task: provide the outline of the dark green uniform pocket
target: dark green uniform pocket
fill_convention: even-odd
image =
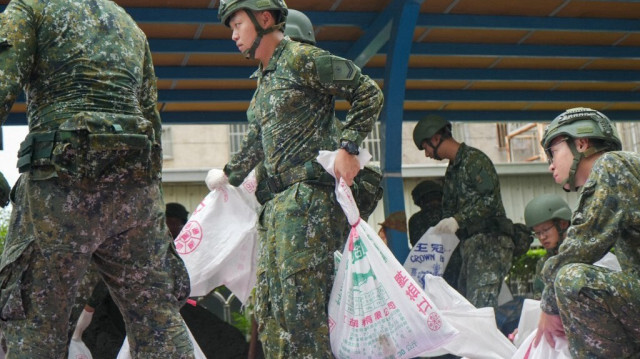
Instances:
[[[22,294],[23,292],[22,287],[25,275],[29,266],[24,260],[25,252],[15,261],[5,266],[0,272],[0,317],[3,321],[12,320],[21,320],[26,319],[26,314]]]

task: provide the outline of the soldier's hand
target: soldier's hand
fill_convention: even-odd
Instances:
[[[533,346],[537,347],[541,340],[543,336],[548,343],[551,347],[555,347],[555,341],[554,337],[560,338],[565,337],[565,333],[561,319],[560,315],[556,315],[548,314],[543,312],[540,317],[538,325],[538,329],[533,342]]]
[[[459,228],[459,226],[457,222],[454,217],[450,217],[443,219],[435,226],[434,231],[437,233],[446,233],[455,234],[456,232]]]
[[[11,188],[9,184],[2,173],[0,171],[0,207],[4,208],[5,207],[9,204],[10,200],[10,194]]]
[[[360,163],[356,155],[350,155],[347,151],[343,149],[339,149],[335,160],[334,169],[335,174],[337,179],[343,178],[348,186],[350,186],[353,184],[353,180],[356,176],[360,170]]]

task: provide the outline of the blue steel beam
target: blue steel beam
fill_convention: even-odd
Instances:
[[[372,24],[367,29],[364,35],[361,36],[351,47],[345,56],[347,59],[352,59],[357,66],[364,67],[373,56],[386,44],[389,39],[391,31],[392,15],[392,10],[391,6],[387,6],[378,16]]]
[[[412,111],[404,110],[402,117],[404,122],[414,122],[419,120],[429,113],[438,113],[449,121],[460,122],[549,122],[563,111],[471,111]],[[184,111],[168,112],[160,112],[164,124],[221,124],[246,123],[246,111]],[[615,122],[640,121],[640,111],[631,111],[609,110],[604,109],[604,113]],[[26,125],[26,113],[10,113],[4,125]],[[341,118],[345,117],[347,111],[336,111],[337,116]]]
[[[407,79],[416,80],[457,80],[480,81],[492,80],[509,81],[555,81],[596,82],[624,82],[635,81],[640,82],[638,71],[624,70],[572,70],[538,69],[534,70],[524,69],[461,69],[439,68],[408,68],[407,73]],[[222,70],[216,66],[156,66],[155,69],[157,77],[164,80],[195,79],[209,80],[222,79],[247,79],[255,70],[256,66],[224,66]],[[362,71],[373,79],[384,79],[385,69],[381,67],[368,67]]]
[[[402,117],[408,64],[411,51],[413,35],[417,18],[422,0],[395,0],[389,5],[393,12],[393,19],[391,36],[388,44],[389,48],[384,83],[384,104],[380,118],[381,122],[381,142],[383,156],[381,160],[381,165],[384,175],[382,184],[385,189],[384,194],[384,208],[385,218],[396,211],[405,211],[403,182],[401,173],[402,153]],[[400,263],[404,263],[409,251],[407,232],[389,230],[387,234],[388,244],[391,250]]]
[[[640,58],[640,47],[592,46],[543,45],[491,44],[463,43],[413,43],[411,55],[451,56],[516,57],[533,57],[552,58],[556,57],[593,59],[600,58]],[[227,53],[238,54],[237,49],[232,41],[224,40],[162,39],[153,39],[148,40],[153,53],[207,53],[213,55],[221,53]],[[335,54],[346,57],[353,43],[346,41],[322,41],[323,48]],[[380,48],[378,54],[388,54],[388,44]]]
[[[459,14],[437,14],[423,13],[418,16],[416,26],[421,27],[446,28],[469,28],[503,30],[503,29],[532,31],[539,30],[580,31],[615,32],[634,33],[640,32],[640,24],[637,20],[566,17],[530,16],[463,15]],[[137,23],[196,24],[215,25],[220,23],[217,16],[218,12],[217,8],[185,8],[151,7],[137,8],[127,7],[125,9]],[[366,29],[379,17],[380,13],[372,11],[343,12],[329,11],[304,11],[316,27],[323,26],[355,26]],[[5,5],[0,5],[0,11],[4,11]]]

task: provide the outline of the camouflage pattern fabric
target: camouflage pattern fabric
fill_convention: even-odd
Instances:
[[[96,263],[115,300],[123,309],[132,347],[140,358],[166,357],[167,353],[173,353],[178,357],[190,357],[192,349],[178,310],[188,294],[184,287],[175,285],[174,275],[167,269],[167,252],[179,259],[171,248],[172,242],[164,221],[160,186],[113,186],[112,190],[90,193],[61,184],[58,179],[32,182],[27,174],[21,176],[16,186],[16,203],[12,215],[4,252],[1,259],[0,278],[3,284],[0,299],[2,317],[10,355],[22,358],[56,358],[66,351],[67,322],[78,286],[92,260]],[[41,318],[63,318],[63,320],[41,320]],[[183,265],[181,274],[186,275]],[[19,218],[30,218],[20,222]]]
[[[360,73],[359,68],[349,61],[333,56],[329,53],[314,46],[285,39],[279,43],[266,69],[261,67],[251,76],[258,78],[258,87],[253,97],[255,122],[250,122],[248,134],[243,140],[241,149],[224,168],[231,184],[240,185],[249,172],[263,159],[268,176],[276,175],[315,159],[319,150],[334,150],[338,148],[340,139],[350,140],[358,144],[369,134],[382,106],[383,95],[376,83],[367,76]],[[344,98],[352,104],[340,135],[335,137],[334,105],[335,97]]]
[[[478,233],[460,243],[460,252],[462,260],[457,289],[477,308],[486,307],[496,308],[498,304],[498,297],[502,283],[510,269],[513,250],[513,243],[510,237],[492,234]]]
[[[462,262],[458,285],[460,292],[476,307],[497,306],[497,299],[502,281],[510,269],[514,245],[510,237],[499,233],[498,228],[488,225],[493,218],[505,218],[505,212],[501,197],[498,176],[490,159],[479,150],[461,143],[455,158],[448,166],[444,177],[442,206],[443,218],[454,217],[462,230],[457,233],[461,240],[459,245]],[[467,232],[468,237],[460,236],[461,231]]]
[[[92,259],[125,315],[133,357],[140,358],[174,357],[193,358],[193,349],[178,311],[188,292],[188,283],[185,291],[186,270],[174,250],[165,222],[160,177],[162,161],[161,144],[161,122],[157,107],[156,78],[146,37],[129,15],[111,0],[12,0],[0,16],[0,123],[4,122],[22,88],[26,93],[29,134],[19,153],[22,174],[15,187],[15,201],[0,267],[0,313],[8,346],[8,356],[14,358],[63,358],[66,352],[68,321],[79,283]]]
[[[253,76],[258,78],[258,86],[252,101],[252,110],[256,120],[249,123],[249,131],[240,150],[224,168],[231,184],[239,185],[249,172],[263,160],[266,176],[277,176],[316,158],[319,150],[336,150],[342,138],[360,144],[369,133],[381,109],[383,97],[378,86],[352,63],[313,46],[292,41],[285,38],[279,44],[266,68],[260,67]],[[320,358],[331,357],[327,319],[327,305],[333,279],[333,252],[337,249],[341,250],[345,239],[346,217],[336,202],[333,186],[307,182],[298,182],[278,193],[265,206],[261,214],[261,225],[258,278],[256,289],[256,315],[265,354],[267,358]],[[352,104],[342,130],[337,129],[334,113],[335,96],[345,98]]]
[[[640,352],[640,318],[639,303],[640,283],[636,272],[614,272],[597,266],[579,263],[563,266],[558,273],[555,286],[562,322],[569,341],[570,352],[573,358],[635,358]]]
[[[0,171],[0,207],[4,207],[8,205],[10,201],[10,194],[11,188],[3,174]]]
[[[558,254],[548,259],[541,273],[545,284],[541,306],[546,313],[561,315],[569,339],[571,352],[574,357],[600,357],[604,358],[623,357],[640,351],[640,158],[637,153],[617,151],[605,153],[595,162],[588,178],[582,189],[566,238],[560,246]],[[618,273],[596,268],[584,263],[594,263],[613,247],[623,271]]]
[[[346,217],[337,203],[333,187],[329,186],[322,187],[301,182],[290,187],[272,199],[273,210],[268,218],[266,237],[267,243],[275,243],[274,259],[264,272],[269,291],[268,303],[271,307],[270,313],[278,327],[279,336],[273,338],[263,338],[268,341],[275,340],[279,348],[279,352],[267,352],[273,345],[267,344],[266,357],[283,358],[305,357],[314,358],[331,358],[327,312],[327,307],[334,277],[333,251],[342,250],[345,241],[344,230],[347,225]],[[255,295],[261,297],[259,286]],[[264,321],[259,321],[261,328]]]
[[[440,208],[434,209],[430,209],[422,209],[411,216],[408,223],[409,233],[409,239],[412,246],[414,246],[429,228],[436,225],[442,218],[441,210]]]
[[[533,293],[534,299],[540,299],[544,288],[544,282],[542,278],[542,270],[547,260],[552,256],[558,253],[558,247],[552,250],[547,250],[547,253],[541,258],[537,261],[534,275],[533,280]]]

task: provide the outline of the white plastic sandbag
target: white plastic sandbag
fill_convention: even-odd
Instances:
[[[364,358],[413,358],[423,351],[439,347],[453,338],[458,333],[441,316],[438,310],[367,223],[359,218],[359,213],[349,187],[341,180],[336,189],[337,198],[352,226],[350,234],[342,254],[329,302],[329,326],[332,351],[337,358],[353,359]],[[333,161],[327,161],[319,156],[318,161],[333,175]]]
[[[68,359],[92,359],[92,355],[89,349],[82,340],[78,340],[72,339],[70,342],[68,353]],[[0,357],[4,358],[4,354]]]
[[[541,339],[537,347],[533,346],[533,341],[535,338],[537,332],[537,328],[530,333],[530,334],[524,341],[512,358],[513,359],[571,359],[567,338],[554,337],[555,345],[552,347],[545,338]]]
[[[224,285],[245,305],[256,280],[257,231],[256,226],[258,211],[260,206],[255,197],[256,181],[252,172],[238,188],[227,184],[223,189],[211,191],[198,206],[175,240],[176,248],[184,262],[190,277],[191,292],[190,296],[204,296],[215,288]]]
[[[129,343],[128,341],[128,337],[125,337],[121,348],[116,358],[117,359],[131,359],[132,357],[130,351]],[[188,327],[186,329],[188,333],[191,342],[194,348],[194,355],[195,359],[207,359],[190,331]]]
[[[437,276],[442,276],[450,259],[452,253],[460,242],[458,238],[455,234],[443,233],[436,233],[433,227],[430,227],[413,247],[409,253],[404,263],[404,267],[419,284],[424,288],[424,278],[427,273]]]
[[[451,341],[438,350],[422,353],[421,356],[436,356],[448,353],[475,359],[510,359],[516,350],[515,346],[504,336],[497,327],[493,307],[476,308],[463,296],[447,284],[444,278],[427,274],[425,280],[426,285],[425,291],[439,309],[446,320],[461,333]]]
[[[518,325],[517,332],[514,338],[513,342],[516,347],[521,347],[523,342],[528,338],[531,333],[537,330],[538,324],[542,311],[540,307],[540,300],[536,300],[528,298],[524,300]]]

